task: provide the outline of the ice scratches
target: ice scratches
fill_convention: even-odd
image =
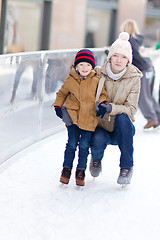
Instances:
[[[60,183],[59,187],[62,189],[67,189],[70,188],[68,187],[73,188],[67,184],[61,183]],[[83,190],[85,186],[80,186],[76,185],[75,188],[75,189],[79,191],[83,191]]]
[[[127,184],[120,184],[121,189],[123,189],[127,187]]]
[[[119,187],[120,187],[119,190],[121,191],[125,191],[129,189],[129,186],[127,186],[131,184],[120,184]]]
[[[67,188],[68,188],[68,184],[60,183],[59,187],[63,189],[64,187],[64,189]]]
[[[63,229],[65,227],[68,227],[68,223],[72,225],[75,220],[75,215],[80,215],[78,214],[82,211],[81,206],[83,205],[84,197],[84,191],[82,191],[74,184],[68,184],[67,187],[60,185],[56,187],[60,188],[56,190],[56,192],[54,188],[53,194],[51,198],[53,199],[48,207],[50,210],[50,211],[56,220],[56,225],[58,228],[59,230],[63,225]]]
[[[81,191],[83,191],[84,187],[85,186],[76,186],[76,190]]]

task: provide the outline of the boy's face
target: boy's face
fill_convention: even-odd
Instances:
[[[114,74],[120,73],[127,65],[129,61],[127,57],[121,54],[118,54],[116,53],[112,55],[111,58],[111,69]]]
[[[85,77],[90,73],[92,69],[92,65],[90,63],[84,62],[79,62],[81,63],[77,64],[76,68],[79,72],[81,76]]]

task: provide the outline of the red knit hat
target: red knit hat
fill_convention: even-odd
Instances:
[[[95,59],[95,57],[93,53],[88,49],[83,49],[81,50],[77,53],[75,58],[74,65],[75,66],[81,62],[86,62],[91,64],[94,70],[96,64]]]

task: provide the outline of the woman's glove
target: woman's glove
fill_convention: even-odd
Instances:
[[[58,106],[54,106],[56,114],[59,118],[62,118],[62,111],[60,107]]]
[[[97,115],[96,113],[97,118],[98,116],[102,116],[100,117],[103,118],[106,112],[107,114],[111,113],[112,109],[112,105],[110,104],[101,103],[99,104],[97,100],[96,105],[96,109]]]

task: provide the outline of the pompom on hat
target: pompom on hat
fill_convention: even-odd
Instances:
[[[88,49],[81,49],[76,55],[74,63],[74,66],[77,67],[75,66],[81,62],[86,62],[91,64],[94,70],[96,64],[95,60],[95,56],[94,56],[93,52]]]
[[[119,35],[118,39],[112,44],[109,50],[109,54],[108,55],[107,60],[109,60],[113,54],[118,53],[116,54],[121,54],[127,57],[129,61],[129,63],[132,63],[132,49],[131,45],[129,41],[129,37],[130,37],[128,33],[126,32],[121,32]]]

